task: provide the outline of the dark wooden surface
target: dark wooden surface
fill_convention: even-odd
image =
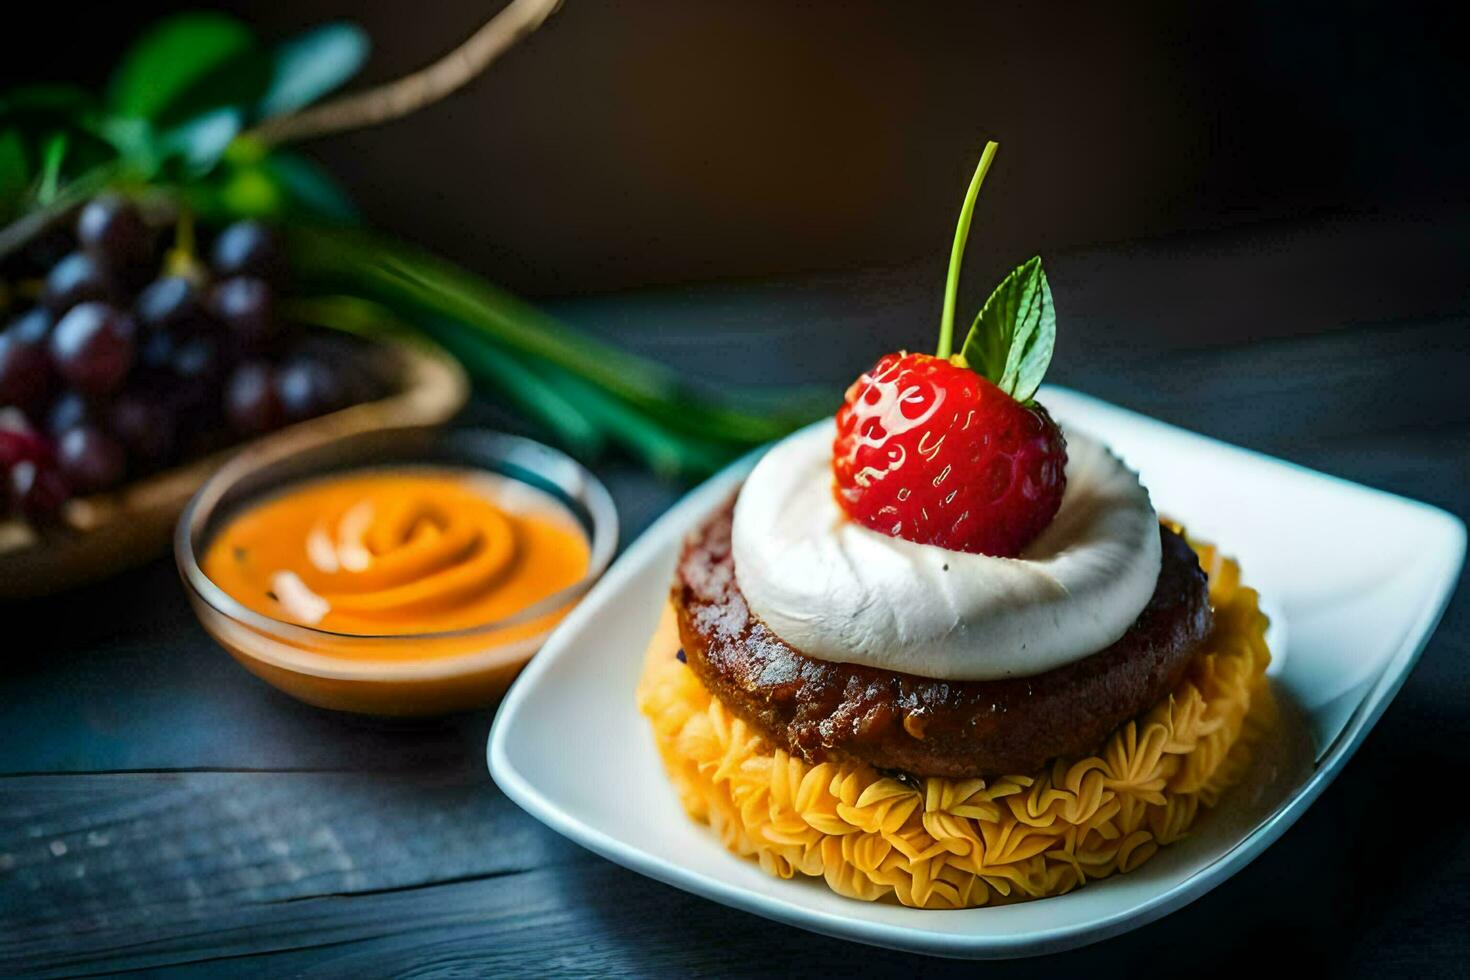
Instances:
[[[227,975],[570,974],[715,974],[1084,975],[1238,971],[1272,963],[1327,973],[1462,975],[1470,955],[1470,833],[1458,796],[1470,771],[1470,607],[1457,596],[1412,678],[1346,771],[1296,827],[1250,867],[1195,904],[1135,933],[1044,961],[973,966],[867,949],[772,924],[648,881],[581,850],[521,813],[490,781],[482,760],[491,712],[396,728],[327,715],[293,702],[247,676],[204,635],[188,610],[169,562],[160,560],[112,583],[0,610],[0,976],[187,970]],[[1470,514],[1470,310],[1470,222],[1462,215],[1335,219],[1107,248],[1047,259],[1064,324],[1053,379],[1190,428]],[[790,283],[721,285],[557,303],[562,315],[700,373],[736,380],[818,380],[838,386],[884,348],[930,343],[940,286],[936,265]],[[679,494],[614,460],[601,468],[621,508],[628,541]],[[469,418],[499,420],[496,409],[481,402]]]

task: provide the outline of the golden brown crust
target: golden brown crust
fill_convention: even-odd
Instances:
[[[685,541],[671,595],[688,664],[725,705],[773,743],[814,763],[830,759],[853,759],[911,775],[959,778],[1036,770],[1053,757],[1090,753],[1120,724],[1152,706],[1179,682],[1190,660],[1210,630],[1212,619],[1205,577],[1192,550],[1177,533],[1161,527],[1163,558],[1156,592],[1129,631],[1117,643],[1085,659],[1032,677],[984,681],[945,681],[812,658],[792,648],[751,613],[735,579],[730,543],[732,500]]]

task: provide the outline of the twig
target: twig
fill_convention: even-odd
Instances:
[[[337,132],[377,125],[409,114],[451,94],[477,76],[506,51],[539,27],[559,7],[561,0],[514,0],[458,47],[429,66],[393,82],[292,114],[263,122],[250,134],[266,146],[315,138]]]
[[[0,259],[23,247],[38,235],[45,231],[64,214],[85,200],[102,187],[116,174],[118,168],[107,162],[80,176],[56,192],[49,201],[0,228]]]

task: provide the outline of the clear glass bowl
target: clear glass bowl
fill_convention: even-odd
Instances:
[[[598,478],[562,452],[524,438],[474,429],[397,428],[359,434],[313,446],[277,446],[236,456],[203,485],[183,512],[175,534],[175,557],[193,607],[204,628],[248,670],[289,695],[325,708],[382,716],[418,716],[448,713],[487,704],[500,696],[552,629],[601,575],[617,547],[617,515],[612,499]],[[445,466],[494,473],[548,493],[566,507],[584,529],[590,546],[589,566],[583,579],[508,618],[453,631],[369,636],[339,633],[283,621],[248,608],[215,584],[204,572],[199,561],[217,530],[244,508],[294,483],[355,470],[400,466]]]

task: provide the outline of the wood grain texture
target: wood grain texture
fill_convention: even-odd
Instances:
[[[962,965],[855,946],[768,923],[639,877],[576,848],[513,807],[484,773],[488,712],[417,726],[387,727],[312,711],[254,681],[208,641],[189,613],[171,566],[161,561],[104,586],[2,608],[0,780],[0,974],[68,975],[143,970],[250,976],[895,974],[904,976],[1135,975],[1144,964],[1187,963],[1195,973],[1258,971],[1262,962],[1307,975],[1460,975],[1470,954],[1470,833],[1455,813],[1409,816],[1401,786],[1454,786],[1465,777],[1470,734],[1470,608],[1459,594],[1406,686],[1345,772],[1283,840],[1218,890],[1156,924],[1103,944],[1037,962]],[[1064,324],[1054,380],[1205,433],[1470,515],[1470,290],[1462,270],[1470,222],[1410,223],[1376,220],[1200,236],[1047,259]],[[928,342],[939,306],[936,269],[904,269],[791,283],[726,285],[564,302],[560,314],[687,368],[747,382],[817,379],[836,387],[883,349]],[[600,468],[622,511],[625,542],[678,495],[615,459]],[[516,424],[484,400],[468,413],[475,422]]]

